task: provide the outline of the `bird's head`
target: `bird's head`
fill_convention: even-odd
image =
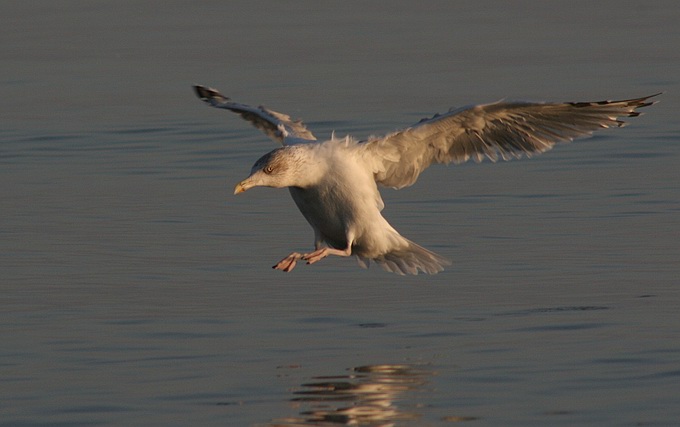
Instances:
[[[254,164],[248,177],[236,185],[234,194],[239,194],[253,187],[260,186],[265,186],[279,188],[299,185],[299,173],[301,162],[300,156],[298,156],[294,146],[287,146],[271,151],[263,156]]]

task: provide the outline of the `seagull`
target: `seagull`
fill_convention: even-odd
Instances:
[[[413,185],[421,173],[432,164],[464,163],[471,159],[479,163],[486,158],[493,162],[531,156],[548,150],[558,143],[589,135],[596,129],[625,126],[620,117],[635,117],[641,114],[636,109],[657,103],[649,99],[661,94],[619,101],[550,103],[498,101],[494,103],[468,106],[424,119],[407,128],[382,136],[359,140],[349,137],[319,141],[302,122],[263,106],[255,107],[234,102],[213,88],[194,85],[195,94],[210,106],[231,111],[239,115],[282,146],[271,151],[255,162],[248,177],[236,185],[234,195],[259,186],[279,188],[287,187],[295,203],[314,231],[314,250],[305,253],[293,252],[274,265],[274,269],[290,272],[300,260],[313,264],[331,255],[343,257],[356,256],[360,265],[367,269],[371,261],[388,271],[402,275],[423,273],[436,274],[451,264],[449,260],[403,237],[381,214],[384,204],[377,186],[399,189]]]

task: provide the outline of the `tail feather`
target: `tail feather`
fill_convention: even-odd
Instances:
[[[362,267],[367,268],[371,260],[382,267],[384,270],[402,275],[410,274],[417,275],[419,271],[428,274],[435,274],[443,270],[445,265],[451,265],[450,261],[408,240],[407,245],[401,248],[393,250],[374,258],[359,257],[359,262]]]

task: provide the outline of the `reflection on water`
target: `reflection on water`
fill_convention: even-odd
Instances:
[[[417,406],[410,403],[407,393],[421,388],[426,382],[426,378],[432,372],[410,365],[370,365],[353,368],[347,375],[314,377],[314,381],[302,384],[301,389],[293,392],[294,396],[291,401],[301,405],[300,417],[278,419],[269,424],[270,427],[316,426],[345,425],[376,427],[394,426],[396,421],[416,419],[421,415],[411,408]]]

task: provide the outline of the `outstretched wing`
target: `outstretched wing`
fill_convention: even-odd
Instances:
[[[305,126],[301,121],[294,121],[287,115],[270,110],[262,106],[254,107],[233,102],[216,90],[205,86],[195,85],[194,88],[197,95],[200,99],[214,107],[226,109],[236,113],[262,131],[269,137],[283,145],[289,145],[299,143],[316,141],[315,137]]]
[[[508,160],[546,151],[559,142],[565,142],[589,134],[598,129],[614,126],[620,127],[626,124],[618,117],[634,117],[640,114],[636,109],[656,103],[649,99],[657,94],[641,98],[618,101],[555,103],[504,102],[466,107],[426,119],[411,127],[380,138],[370,139],[362,144],[371,157],[376,182],[389,187],[402,188],[413,184],[421,172],[433,163],[462,163],[472,159],[480,163],[485,157],[494,162],[499,159]]]

